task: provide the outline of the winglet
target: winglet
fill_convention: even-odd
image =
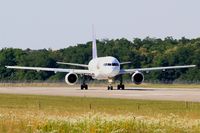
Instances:
[[[96,41],[96,37],[94,29],[94,26],[92,26],[93,37],[92,48],[92,55],[93,59],[97,58],[97,52]]]

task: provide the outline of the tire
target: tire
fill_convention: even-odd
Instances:
[[[88,85],[85,85],[85,90],[88,90]]]
[[[113,86],[111,86],[110,89],[113,90]]]
[[[88,85],[81,85],[81,90],[85,90],[83,89],[88,90]]]
[[[123,85],[121,85],[122,90],[126,89],[125,88],[125,86]]]
[[[117,85],[117,90],[120,90],[120,85]]]
[[[110,90],[110,86],[108,86],[108,90]]]
[[[81,86],[81,90],[85,89],[84,88],[82,84]]]

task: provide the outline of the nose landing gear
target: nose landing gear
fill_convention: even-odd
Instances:
[[[112,84],[113,80],[112,79],[108,79],[109,84],[108,89],[109,90],[113,90],[113,88]]]
[[[117,90],[121,90],[119,89],[124,90],[125,89],[125,85],[123,83],[123,79],[121,75],[120,78],[120,83],[121,84],[117,85]],[[113,86],[112,85],[113,80],[112,79],[108,79],[109,87],[108,85],[108,90],[113,90]]]
[[[109,85],[108,88],[108,90],[113,90],[113,86]]]

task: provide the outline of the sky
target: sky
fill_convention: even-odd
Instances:
[[[200,37],[200,7],[199,9],[200,1],[198,0],[0,0],[0,48],[9,47],[27,49],[25,48],[38,49],[48,48],[55,49],[65,48],[72,45],[85,43],[92,40],[92,25],[94,25],[96,33],[97,39],[109,39],[126,38],[132,41],[135,37],[142,38],[148,37],[163,38],[170,36],[178,39],[182,37],[191,38],[195,38]]]

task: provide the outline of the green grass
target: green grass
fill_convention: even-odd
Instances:
[[[162,101],[136,100],[120,99],[93,98],[81,97],[41,96],[27,95],[14,95],[0,94],[0,132],[70,132],[200,132],[200,103],[192,102],[184,102]]]
[[[140,100],[118,99],[98,98],[76,97],[71,97],[53,96],[49,96],[27,95],[14,95],[0,94],[0,109],[9,109],[33,110],[44,111],[50,113],[60,112],[61,113],[65,112],[69,113],[76,114],[91,112],[100,113],[98,112],[105,113],[115,115],[123,114],[132,113],[139,115],[155,116],[161,113],[166,115],[171,113],[182,116],[186,116],[191,117],[200,118],[200,103],[196,102],[185,102],[163,101]]]

